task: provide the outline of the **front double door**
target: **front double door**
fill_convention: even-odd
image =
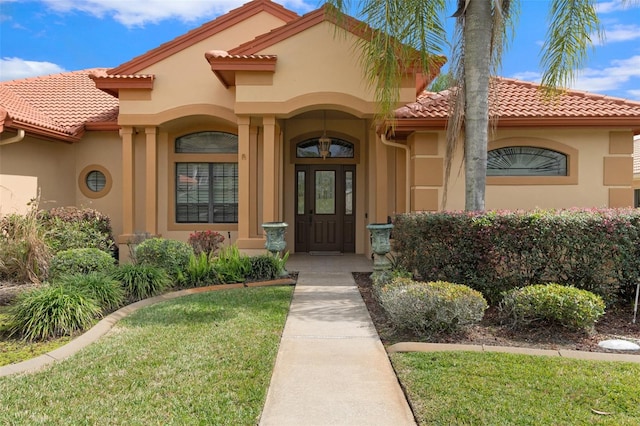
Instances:
[[[340,252],[351,253],[355,252],[355,165],[296,165],[296,195],[295,252]]]

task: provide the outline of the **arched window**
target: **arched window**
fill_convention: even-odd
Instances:
[[[337,138],[330,138],[331,142],[327,158],[354,158],[354,147],[353,143]],[[316,137],[305,140],[296,144],[296,158],[321,158],[321,151],[319,143],[320,138]]]
[[[175,214],[177,223],[238,223],[238,166],[237,162],[238,144],[238,136],[233,134],[214,131],[209,131],[190,134],[177,138],[175,142],[176,161],[175,166]],[[187,159],[179,154],[202,154],[202,161],[192,161],[193,155]]]
[[[487,176],[568,176],[567,159],[567,155],[560,152],[544,148],[528,146],[509,146],[488,151],[487,166]]]

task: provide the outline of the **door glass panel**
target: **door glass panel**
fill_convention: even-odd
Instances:
[[[305,215],[305,171],[298,171],[297,174],[297,215]]]
[[[315,171],[315,214],[335,214],[336,208],[335,186],[336,176],[335,171]]]
[[[349,215],[353,214],[353,172],[349,171],[345,171],[345,215]]]

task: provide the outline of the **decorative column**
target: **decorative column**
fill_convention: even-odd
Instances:
[[[122,233],[126,239],[133,235],[134,229],[135,197],[134,162],[134,142],[133,140],[134,128],[130,126],[124,126],[120,131],[122,142],[122,209]]]
[[[383,144],[378,135],[374,133],[372,136],[375,141],[375,217],[371,219],[378,221],[385,221],[390,212],[389,207],[389,201],[388,197],[389,191],[388,151],[388,147]]]
[[[145,199],[145,231],[151,235],[157,235],[157,131],[156,127],[145,127],[146,141],[146,176]]]
[[[249,239],[250,233],[250,155],[249,150],[250,128],[250,117],[239,117],[238,120],[238,239],[245,240]]]
[[[276,147],[275,120],[275,116],[265,116],[263,119],[263,126],[264,130],[263,139],[263,205],[262,218],[263,222],[271,222],[277,220],[276,200]]]

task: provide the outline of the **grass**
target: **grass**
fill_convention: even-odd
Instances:
[[[27,342],[20,339],[8,339],[4,338],[0,339],[0,367],[6,365],[19,362],[42,355],[64,345],[70,341],[72,337],[63,337],[61,338],[53,339],[42,342]],[[7,331],[7,323],[9,306],[0,306],[0,336]]]
[[[391,355],[393,365],[413,407],[419,425],[576,425],[580,424],[607,425],[637,425],[640,417],[640,364],[575,360],[571,359],[494,353],[441,352],[437,353],[404,353]]]
[[[0,378],[0,424],[167,424],[212,424],[255,425],[261,413],[293,289],[288,286],[219,291],[193,295],[161,303],[138,311],[118,323],[110,333],[75,356],[38,373]]]

